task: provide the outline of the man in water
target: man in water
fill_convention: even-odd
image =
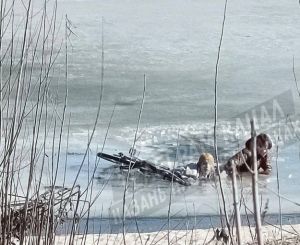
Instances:
[[[272,172],[271,160],[270,156],[269,151],[272,147],[272,141],[269,135],[264,133],[260,133],[256,138],[257,163],[258,170],[263,169],[258,173],[268,175]],[[246,141],[244,149],[237,153],[228,160],[227,163],[220,167],[221,171],[225,170],[227,174],[231,174],[232,170],[232,163],[234,163],[238,172],[249,172],[252,168],[252,151],[251,153],[252,147],[252,137]]]

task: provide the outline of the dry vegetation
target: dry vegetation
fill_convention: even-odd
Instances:
[[[1,90],[0,94],[1,106],[0,131],[1,149],[0,177],[1,181],[0,198],[1,207],[0,220],[0,244],[12,244],[17,239],[22,244],[56,244],[74,244],[88,244],[87,239],[93,244],[110,244],[116,239],[114,235],[106,234],[105,239],[100,242],[100,238],[87,236],[86,232],[78,238],[78,223],[84,216],[88,227],[89,210],[95,201],[92,197],[93,179],[99,163],[96,163],[86,189],[82,190],[77,184],[78,177],[84,162],[88,154],[90,145],[97,125],[102,98],[104,50],[102,41],[102,69],[99,81],[101,89],[99,93],[99,106],[93,129],[88,141],[88,145],[81,164],[72,186],[57,186],[58,167],[61,162],[62,138],[69,137],[67,120],[66,112],[68,95],[68,49],[69,39],[72,34],[71,23],[66,16],[62,24],[57,22],[57,1],[44,1],[42,9],[33,9],[33,1],[1,0],[0,27],[0,51],[1,57],[0,64]],[[221,214],[221,220],[225,215],[228,230],[228,234],[213,233],[203,243],[210,241],[212,245],[218,240],[236,244],[235,235],[231,228],[232,220],[227,216],[225,199],[222,193],[223,207]],[[62,105],[58,105],[58,98],[53,89],[52,83],[57,83],[51,79],[56,73],[65,74],[62,78],[65,82],[64,100]],[[180,243],[170,230],[166,232],[161,232],[156,236],[166,239],[154,242],[150,244],[158,244],[164,243],[175,244]],[[198,244],[201,238],[194,239],[197,235],[197,230],[181,236],[180,240],[185,243]],[[283,237],[283,242],[276,240],[265,241],[265,244],[299,244],[299,237],[296,233],[293,239]],[[253,172],[254,200],[256,207],[256,224],[260,224],[260,215],[257,205],[257,173]],[[149,244],[148,234],[137,234],[136,244]],[[127,236],[125,228],[125,212],[123,209],[123,235],[118,242],[126,244]],[[236,211],[240,209],[241,200],[235,191],[235,205]],[[64,67],[57,67],[55,63],[58,57],[64,57]],[[137,133],[144,103],[145,87],[136,132]],[[170,187],[169,218],[172,201],[172,182]],[[64,230],[65,237],[57,236],[57,229]],[[127,179],[124,191],[124,206],[130,170]],[[42,184],[45,177],[50,184],[46,187]],[[236,223],[239,224],[239,215],[235,215]],[[260,238],[260,227],[256,233]],[[65,34],[60,40],[62,29]],[[255,131],[253,127],[253,141],[255,138]],[[220,178],[219,183],[222,192],[222,183]],[[216,72],[216,83],[218,63],[217,61]],[[133,143],[134,149],[136,139]],[[221,47],[220,41],[219,56]],[[225,20],[224,15],[223,29]]]

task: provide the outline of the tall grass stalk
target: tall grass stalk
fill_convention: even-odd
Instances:
[[[217,135],[218,110],[218,80],[219,64],[223,39],[225,24],[227,8],[227,0],[225,0],[224,10],[223,15],[222,27],[221,32],[218,49],[216,64],[215,67],[214,86],[214,150],[217,166],[217,173],[219,181],[219,185],[221,194],[223,207],[223,211],[225,216],[226,224],[229,233],[231,244],[232,242],[232,238],[229,220],[226,207],[225,196],[222,183],[220,170],[220,166],[218,156]],[[221,215],[221,220],[222,218],[222,213]]]
[[[242,244],[241,235],[241,225],[240,208],[238,195],[237,186],[236,173],[237,175],[236,167],[234,163],[230,163],[232,164],[232,180],[233,196],[234,204],[233,202],[235,212],[236,230],[237,241],[238,245],[240,245]]]
[[[178,155],[179,143],[179,139],[180,135],[179,133],[180,131],[178,129],[177,138],[177,142],[175,158],[173,164],[172,177],[170,185],[169,201],[168,206],[168,231],[167,235],[168,233],[167,239],[168,237],[168,244],[170,244],[170,233],[171,223],[170,217],[171,209],[172,199],[172,195],[174,179],[175,165],[177,161]]]
[[[136,144],[138,131],[139,131],[140,123],[142,116],[143,109],[145,100],[146,92],[146,75],[144,74],[143,92],[142,97],[139,113],[137,122],[136,127],[134,138],[131,149],[132,149],[131,153],[130,154],[130,163],[126,179],[123,195],[122,206],[122,227],[123,227],[122,231],[123,239],[123,243],[126,245],[126,240],[125,236],[126,234],[125,225],[126,209],[125,211],[126,203],[126,196],[129,182],[129,178],[131,173],[131,170],[135,164],[133,160],[133,155]]]
[[[282,226],[282,209],[280,193],[280,189],[279,172],[278,163],[279,147],[279,135],[277,139],[276,152],[276,174],[277,186],[278,200],[279,216],[280,230],[281,240],[283,239]]]
[[[251,130],[252,150],[252,172],[253,170],[252,179],[252,192],[253,198],[254,216],[256,225],[256,229],[257,239],[258,245],[263,245],[263,239],[261,229],[261,217],[259,205],[258,188],[258,176],[257,159],[256,134],[254,121],[253,118],[250,122],[251,126]]]

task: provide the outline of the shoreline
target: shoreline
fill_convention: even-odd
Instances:
[[[185,229],[189,230],[196,229],[208,229],[212,227],[221,227],[220,216],[218,215],[199,215],[197,216],[175,217],[170,218],[170,229],[175,231]],[[126,232],[129,233],[138,233],[136,232],[148,233],[168,230],[168,221],[167,217],[146,217],[136,218],[132,217],[130,218],[126,218],[125,222]],[[123,229],[122,219],[117,220],[106,218],[89,218],[87,234],[97,234],[101,228],[101,233],[116,234],[121,233]],[[282,214],[282,225],[293,225],[300,224],[300,213],[289,213],[285,214]],[[280,226],[279,214],[266,214],[264,220],[263,225],[271,225]],[[255,224],[253,215],[245,215],[241,215],[242,226],[249,226],[254,227]],[[86,228],[87,219],[81,219],[79,223],[79,233],[84,233]],[[59,235],[66,235],[63,227],[69,223],[67,221],[58,232]]]
[[[168,244],[168,236],[169,238],[170,244],[216,244],[215,233],[213,228],[208,229],[182,230],[171,230],[168,235],[168,231],[164,231],[144,233],[125,233],[126,244]],[[299,234],[300,232],[300,224],[294,225],[286,225],[282,226],[282,233],[280,227],[276,227],[269,225],[262,226],[262,232],[264,240],[264,244],[276,244],[276,241],[281,240],[281,235],[285,243],[283,244],[300,244]],[[112,234],[106,233],[104,234],[100,234],[76,235],[74,240],[74,244],[91,244],[123,244],[123,233]],[[255,244],[255,227],[242,226],[241,233],[243,244]],[[62,235],[56,237],[55,245],[61,245],[70,239],[66,236]],[[221,244],[221,242],[217,243],[217,244]],[[235,233],[234,238],[235,240]]]

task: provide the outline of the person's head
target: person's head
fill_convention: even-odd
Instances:
[[[270,149],[272,148],[272,142],[271,138],[268,134],[262,133],[258,135],[257,135],[256,139],[256,143],[257,155],[263,157],[265,157]],[[246,143],[246,149],[247,147],[250,151],[252,147],[252,139],[250,138]]]
[[[205,177],[205,178],[209,176],[214,169],[215,164],[214,157],[209,153],[205,153],[201,154],[197,163],[197,170],[200,177]]]
[[[257,136],[257,154],[263,157],[266,156],[267,152],[272,148],[272,142],[271,138],[268,134],[262,133]]]

